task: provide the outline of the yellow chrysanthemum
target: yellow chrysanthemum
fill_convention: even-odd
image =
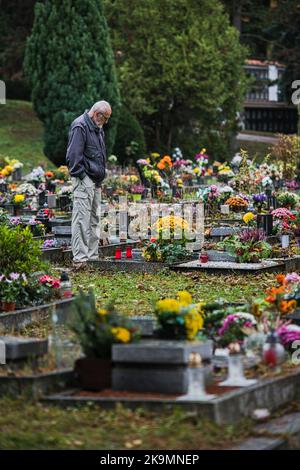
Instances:
[[[190,310],[190,311],[185,317],[185,325],[187,332],[187,336],[189,340],[191,340],[195,338],[199,331],[203,326],[203,317],[198,313],[196,308],[194,308]]]
[[[10,165],[6,165],[4,169],[5,170],[10,174],[13,172],[13,167]]]
[[[156,307],[159,312],[164,312],[179,313],[181,306],[180,302],[178,300],[169,298],[165,298],[167,299],[163,299],[158,301],[157,300]]]
[[[192,297],[190,293],[186,291],[179,291],[177,294],[179,301],[183,306],[187,306],[191,304],[192,302]]]
[[[125,328],[121,327],[116,327],[111,330],[113,334],[117,340],[123,343],[127,343],[130,341],[131,337],[130,331]]]
[[[253,213],[251,212],[246,213],[243,217],[243,221],[247,224],[249,224],[254,218],[255,217]]]
[[[139,181],[139,178],[135,175],[131,175],[130,177],[130,181],[133,183],[135,183]]]
[[[108,313],[106,309],[102,308],[98,310],[98,314],[101,315],[106,315]]]
[[[13,201],[16,203],[20,203],[24,201],[25,200],[25,196],[22,194],[16,194],[14,197]]]
[[[188,223],[182,218],[179,216],[168,216],[160,218],[159,218],[156,224],[156,226],[158,230],[163,229],[168,229],[172,230],[177,229],[188,229],[189,227]]]
[[[199,167],[195,167],[193,171],[196,175],[197,174],[200,172],[200,168]]]

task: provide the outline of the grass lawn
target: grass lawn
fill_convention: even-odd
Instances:
[[[33,110],[30,102],[8,100],[6,105],[2,105],[0,109],[0,156],[6,156],[18,159],[25,164],[24,170],[27,171],[41,163],[46,164],[47,168],[53,168],[54,166],[45,156],[43,152],[43,130],[42,125],[36,116]]]
[[[5,399],[0,400],[1,409],[6,411],[0,415],[0,449],[5,450],[12,450],[83,449],[105,450],[126,449],[146,449],[150,450],[169,449],[214,449],[230,447],[250,434],[252,426],[251,421],[244,421],[237,426],[227,425],[218,426],[210,422],[202,420],[176,409],[172,412],[153,413],[143,410],[131,411],[120,406],[116,409],[107,411],[95,407],[91,404],[81,408],[71,408],[63,409],[29,401],[24,398],[19,400]]]
[[[116,305],[120,311],[129,314],[141,314],[150,313],[156,300],[165,297],[175,296],[178,290],[187,290],[194,296],[195,300],[211,301],[221,298],[231,301],[238,301],[250,299],[263,293],[266,288],[274,283],[274,274],[248,275],[239,276],[235,275],[214,275],[202,273],[178,273],[166,271],[165,273],[154,274],[124,273],[102,273],[97,271],[71,274],[74,289],[81,287],[85,290],[92,286],[98,299],[105,302],[112,297],[116,297]]]

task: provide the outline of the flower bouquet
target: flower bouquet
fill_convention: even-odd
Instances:
[[[145,186],[141,184],[135,184],[130,187],[130,191],[132,195],[133,199],[133,201],[136,201],[141,200],[143,194],[145,190]]]
[[[256,330],[257,322],[255,318],[252,314],[243,312],[236,312],[225,317],[219,330],[218,331],[217,341],[220,346],[224,347],[228,347],[232,343],[238,343],[242,344],[246,338]]]
[[[229,237],[222,242],[219,243],[220,246],[224,248],[228,251],[236,255],[238,262],[243,263],[258,263],[262,259],[267,258],[271,255],[272,248],[265,240],[265,235],[263,230],[249,227],[243,230],[237,235],[233,235]]]
[[[116,343],[126,344],[138,340],[140,336],[138,329],[133,324],[128,317],[122,315],[117,311],[113,300],[104,306],[97,308],[95,297],[91,289],[87,295],[81,291],[76,297],[74,303],[74,315],[73,320],[70,326],[81,346],[85,357],[77,360],[75,364],[75,372],[82,387],[87,390],[99,390],[111,387],[112,362],[111,364],[112,345]]]
[[[235,212],[239,212],[245,210],[248,206],[249,204],[246,199],[240,196],[231,196],[230,198],[226,200],[225,204],[230,206],[231,209]]]
[[[280,193],[277,197],[277,201],[280,207],[288,209],[293,209],[296,207],[298,200],[297,195],[292,193],[287,191],[287,192]]]
[[[34,236],[44,236],[45,234],[45,228],[44,223],[43,225],[41,221],[38,221],[34,219],[30,219],[28,223],[30,228],[33,235]]]
[[[166,339],[183,340],[195,340],[200,333],[203,326],[203,319],[204,313],[203,308],[203,304],[193,302],[192,296],[186,291],[181,291],[177,293],[177,298],[167,298],[157,301],[154,312],[157,320],[158,326],[157,335],[162,338]]]

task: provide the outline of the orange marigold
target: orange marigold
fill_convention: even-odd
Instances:
[[[163,170],[165,167],[165,163],[162,159],[157,165],[157,167],[159,170]]]
[[[284,274],[278,274],[276,277],[277,282],[282,285],[286,284],[286,278]]]
[[[281,313],[285,314],[289,314],[294,312],[293,311],[295,310],[297,304],[296,300],[292,300],[288,301],[281,301],[280,304],[280,309]]]

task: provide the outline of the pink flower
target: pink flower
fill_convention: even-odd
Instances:
[[[11,273],[10,274],[10,278],[13,280],[17,280],[19,279],[20,275],[19,273],[13,273],[15,272]]]
[[[292,212],[285,208],[279,208],[274,210],[270,213],[272,214],[274,218],[290,220],[294,220],[295,218],[295,217],[292,213]]]
[[[285,278],[288,283],[300,283],[300,276],[295,272],[287,274]]]

